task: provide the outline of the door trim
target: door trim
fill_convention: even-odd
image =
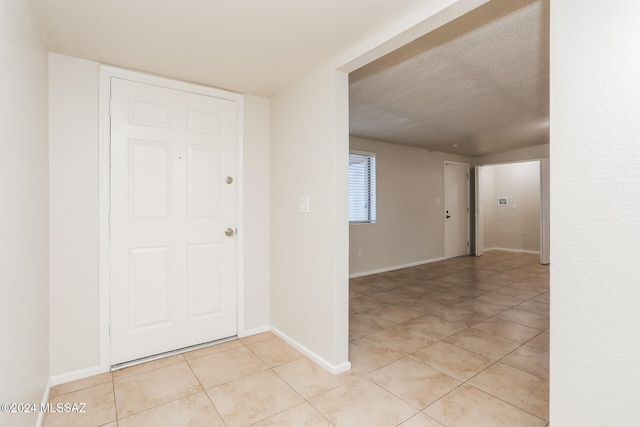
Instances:
[[[239,337],[244,335],[244,272],[243,203],[243,141],[244,115],[244,95],[139,72],[104,65],[100,65],[99,108],[99,332],[99,350],[100,369],[107,373],[111,368],[110,316],[111,312],[110,301],[110,229],[109,225],[110,203],[110,107],[111,78],[119,78],[162,87],[235,101],[237,108],[237,146],[236,150],[237,176],[236,224],[240,231],[237,235],[236,257],[237,261],[236,271],[237,283],[237,324]]]
[[[470,164],[466,163],[445,160],[443,166],[443,201],[442,220],[444,237],[443,256],[444,259],[448,259],[445,252],[446,242],[445,212],[446,210],[446,176],[445,169],[447,165],[466,166],[467,175],[466,186],[466,201],[467,209],[465,225],[466,225],[466,234],[467,238],[466,255],[470,255],[470,209]]]
[[[540,230],[540,262],[544,265],[550,264],[550,175],[549,158],[539,158],[540,166],[540,203],[541,207]]]
[[[550,264],[550,252],[549,248],[550,238],[550,223],[549,204],[550,191],[549,168],[549,158],[540,158],[508,161],[475,165],[475,169],[485,167],[532,162],[538,162],[540,173],[540,211],[539,215],[540,227],[540,251],[538,252],[540,256],[540,264]],[[476,178],[476,190],[474,196],[476,199],[476,219],[480,218],[479,211],[481,203],[479,199],[479,194],[478,187],[480,183],[480,179]],[[479,240],[478,235],[483,232],[481,223],[476,226],[476,247]],[[478,252],[477,246],[474,251]],[[517,251],[520,252],[529,252],[527,251]]]
[[[480,184],[483,165],[475,165],[474,170],[475,179],[474,186],[474,200],[475,198],[474,207],[474,229],[475,235],[473,253],[477,256],[482,256],[484,253],[484,224],[483,226],[484,216],[480,204],[480,196],[481,188]]]

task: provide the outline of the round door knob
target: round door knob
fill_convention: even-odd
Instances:
[[[231,228],[226,228],[225,231],[225,235],[230,237],[234,235],[235,233],[235,231]]]

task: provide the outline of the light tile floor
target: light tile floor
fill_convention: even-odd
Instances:
[[[464,257],[350,280],[350,372],[336,376],[330,374],[271,333],[264,333],[57,386],[51,390],[51,403],[86,402],[86,412],[79,414],[51,413],[45,417],[45,426],[328,426],[519,426],[547,426],[549,385],[549,304],[548,267],[540,265],[535,255],[490,251],[480,258]]]

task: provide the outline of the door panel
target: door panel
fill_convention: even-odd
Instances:
[[[170,247],[158,247],[154,248],[129,249],[129,282],[131,299],[129,308],[131,319],[131,331],[135,332],[147,327],[165,325],[170,321],[169,303],[170,297],[170,278],[172,267],[172,255]]]
[[[144,126],[150,126],[168,128],[172,128],[171,113],[171,106],[167,103],[161,102],[154,96],[155,100],[150,99],[146,101],[134,98],[130,100],[129,111],[129,124]]]
[[[113,78],[111,92],[111,362],[116,364],[237,334],[236,259],[236,239],[225,235],[225,229],[236,227],[236,185],[224,182],[227,176],[236,177],[236,102]]]
[[[468,165],[446,162],[444,169],[444,182],[445,188],[444,197],[445,217],[444,221],[445,227],[445,257],[448,258],[465,255],[469,254],[469,237],[468,233],[469,225],[469,192]]]
[[[214,112],[212,112],[190,109],[188,111],[188,122],[187,129],[192,132],[199,132],[214,135],[222,135],[222,119],[221,115]]]
[[[221,162],[222,158],[221,154],[218,150],[198,147],[189,147],[188,184],[188,193],[189,217],[217,217],[219,213],[220,192],[221,188],[222,176],[221,171],[222,167]]]
[[[129,195],[130,219],[155,218],[165,218],[169,215],[170,207],[172,174],[171,155],[170,145],[166,143],[136,140],[130,140],[130,146]]]
[[[221,295],[219,289],[208,285],[212,283],[220,282],[220,274],[222,266],[220,253],[221,249],[220,245],[210,244],[188,246],[188,270],[189,308],[188,312],[191,319],[200,316],[213,315],[219,313],[221,309]]]

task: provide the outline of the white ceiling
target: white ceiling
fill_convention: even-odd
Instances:
[[[549,23],[548,0],[494,0],[448,24],[350,74],[350,127],[352,135],[446,152],[477,156],[548,143],[549,123]]]
[[[49,50],[58,53],[244,93],[268,97],[284,87],[433,0],[32,0]],[[350,74],[350,124],[352,135],[473,156],[548,142],[548,0],[493,0],[461,18]]]
[[[32,0],[41,24],[43,35],[50,51],[122,67],[139,70],[253,95],[268,96],[341,54],[348,49],[433,0],[121,0]]]

